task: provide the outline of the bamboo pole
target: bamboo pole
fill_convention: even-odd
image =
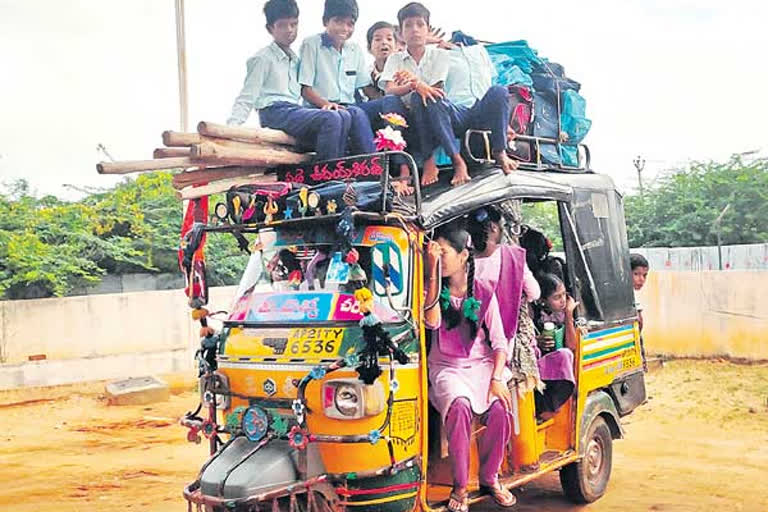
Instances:
[[[189,200],[227,191],[234,187],[245,185],[269,183],[276,181],[276,176],[272,175],[254,174],[256,175],[246,176],[217,181],[207,185],[199,186],[187,187],[177,192],[177,197],[182,200]]]
[[[191,153],[190,148],[186,147],[170,147],[168,148],[158,148],[154,150],[153,155],[154,159],[174,158],[183,157],[189,157]]]
[[[230,145],[223,145],[211,142],[203,142],[202,144],[192,145],[191,159],[211,165],[231,165],[235,164],[262,167],[272,167],[278,165],[293,165],[308,162],[311,158],[311,154],[296,153],[282,149],[275,149],[257,146],[245,145],[234,146]]]
[[[178,190],[195,185],[203,185],[226,179],[239,178],[237,177],[264,175],[265,170],[254,167],[229,167],[225,168],[221,168],[187,171],[173,175],[173,187]]]
[[[97,171],[101,174],[126,174],[136,172],[192,167],[201,166],[188,157],[178,157],[176,158],[167,158],[155,160],[131,161],[109,162],[101,162],[97,164]]]
[[[205,135],[210,137],[230,139],[246,142],[254,142],[269,143],[290,146],[296,146],[296,139],[281,131],[267,128],[250,128],[238,126],[228,126],[209,122],[201,121],[197,127],[199,135]]]
[[[199,134],[195,133],[188,133],[172,131],[164,131],[162,135],[163,144],[168,147],[186,147],[194,144],[198,144],[202,142]]]

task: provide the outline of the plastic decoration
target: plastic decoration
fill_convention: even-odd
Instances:
[[[271,419],[272,419],[270,427],[274,433],[281,437],[285,436],[288,431],[288,424],[286,420],[279,414],[274,412],[270,412]]]
[[[320,366],[316,366],[310,371],[309,376],[314,380],[321,380],[326,374],[326,370],[324,367]]]
[[[201,437],[199,433],[199,429],[196,428],[190,427],[187,433],[187,441],[190,442],[197,444],[200,444],[201,441]]]
[[[347,254],[345,258],[346,263],[353,265],[359,262],[359,253],[357,250],[353,248]]]
[[[399,387],[399,382],[395,379],[393,379],[390,383],[389,387],[391,392],[394,393],[395,393],[398,391]]]
[[[305,217],[308,210],[308,196],[309,190],[307,187],[303,187],[299,190],[298,197],[299,201],[298,202],[298,211],[301,216]]]
[[[264,438],[268,431],[269,427],[269,418],[265,410],[256,406],[252,406],[246,409],[243,415],[241,425],[243,433],[248,440],[252,442],[257,442]]]
[[[403,151],[407,145],[400,131],[393,129],[390,125],[377,131],[374,140],[376,151]]]
[[[353,186],[352,180],[348,181],[344,192],[342,196],[342,200],[347,207],[356,207],[358,196],[357,198],[357,193]]]
[[[359,363],[359,356],[354,352],[349,352],[344,358],[345,366],[350,367],[354,367],[358,365]]]
[[[305,407],[302,401],[297,399],[292,402],[292,410],[299,423],[302,423],[305,410]]]
[[[278,212],[278,206],[273,200],[271,196],[268,196],[267,201],[263,209],[265,216],[265,223],[269,224],[274,221],[274,217]]]
[[[217,425],[210,420],[206,420],[202,425],[201,431],[205,437],[209,439],[216,435],[217,431]]]
[[[473,297],[469,297],[464,301],[463,306],[463,313],[465,318],[472,321],[477,322],[478,320],[478,314],[480,307],[480,301]]]
[[[393,127],[406,128],[408,127],[407,121],[404,117],[399,114],[392,112],[388,113],[384,113],[380,114],[380,118]]]
[[[285,211],[284,212],[284,218],[285,220],[289,220],[293,218],[293,209],[290,207],[286,207]]]
[[[242,215],[242,219],[244,222],[250,220],[254,216],[256,209],[255,202],[255,198],[252,198],[249,204],[249,205]]]
[[[381,432],[378,430],[373,430],[369,432],[368,437],[370,444],[374,445],[378,443],[378,442],[381,438]]]
[[[239,406],[232,411],[226,418],[226,426],[231,433],[238,429],[240,427],[242,419],[242,415],[245,411],[246,408],[242,406]]]
[[[333,199],[329,199],[326,205],[327,213],[328,215],[332,215],[336,213],[337,209],[337,204],[335,200]]]
[[[298,426],[294,426],[289,433],[288,436],[289,443],[291,447],[297,450],[304,450],[309,442],[309,438],[306,432]]]
[[[319,208],[321,197],[317,192],[311,192],[308,197],[308,205],[311,211],[314,215],[318,215],[320,213]]]

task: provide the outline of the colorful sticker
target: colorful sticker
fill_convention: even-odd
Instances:
[[[300,293],[290,294],[273,294],[259,294],[253,295],[246,321],[251,322],[275,322],[298,321],[325,321],[330,317],[333,294]]]
[[[349,280],[350,267],[349,264],[343,261],[341,252],[334,252],[326,274],[326,283],[331,284],[346,284]]]

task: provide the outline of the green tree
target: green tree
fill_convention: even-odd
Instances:
[[[744,244],[768,242],[768,162],[764,160],[746,162],[735,156],[725,163],[712,162],[691,164],[690,168],[662,177],[656,185],[646,190],[644,196],[635,195],[626,197],[625,208],[630,247],[678,247],[711,245],[717,242],[713,223],[726,206],[731,205],[722,220],[721,233],[723,244]]]
[[[0,297],[15,298],[27,295],[31,287],[37,296],[64,296],[75,287],[97,283],[106,273],[117,274],[136,272],[178,272],[177,252],[182,216],[182,203],[176,198],[170,173],[148,173],[125,181],[108,190],[94,191],[80,201],[68,202],[49,196],[39,198],[32,194],[27,183],[22,180],[10,184],[6,193],[0,195]],[[209,285],[235,284],[247,258],[237,250],[237,244],[226,235],[209,236],[207,248],[208,259],[216,263],[209,265]]]

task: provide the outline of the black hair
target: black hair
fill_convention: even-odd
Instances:
[[[395,27],[391,24],[385,21],[379,21],[374,24],[368,29],[367,34],[367,40],[369,50],[372,44],[373,39],[376,31],[382,29],[391,29],[393,32],[393,38],[397,39],[394,37]]]
[[[405,19],[419,17],[423,18],[428,26],[430,21],[430,11],[422,4],[418,2],[410,2],[398,11],[398,15],[397,16],[399,25],[402,26]]]
[[[546,236],[538,230],[529,227],[519,239],[520,246],[526,249],[526,263],[534,275],[545,272],[544,265],[550,250],[548,241]]]
[[[470,234],[472,238],[472,243],[474,248],[481,253],[486,250],[489,236],[489,228],[491,223],[497,224],[501,228],[501,223],[502,215],[499,209],[493,206],[487,206],[470,213],[467,223],[467,230]]]
[[[557,289],[560,285],[564,285],[563,281],[557,275],[550,273],[544,273],[536,277],[541,288],[541,296],[542,300],[547,300]]]
[[[330,19],[336,17],[351,17],[356,22],[360,14],[356,0],[325,0],[324,12],[322,19],[323,23],[327,24]]]
[[[461,225],[451,224],[438,229],[435,235],[435,239],[441,238],[447,241],[452,248],[458,252],[466,249],[469,253],[467,264],[467,285],[466,300],[474,297],[475,263],[472,249],[469,245],[470,239],[470,234]],[[442,314],[448,330],[452,329],[459,325],[464,317],[463,313],[455,308],[449,301],[447,307],[442,307]],[[470,333],[472,340],[476,337],[478,329],[478,321],[473,320],[466,318],[470,328]],[[450,288],[449,279],[444,277],[441,283],[441,293],[446,287]]]
[[[638,267],[642,267],[649,268],[649,263],[647,259],[642,255],[638,253],[630,253],[630,260],[631,270],[634,271]]]
[[[275,22],[281,19],[292,18],[299,18],[299,9],[296,0],[268,0],[265,4],[263,10],[267,23],[267,27],[273,26]]]

